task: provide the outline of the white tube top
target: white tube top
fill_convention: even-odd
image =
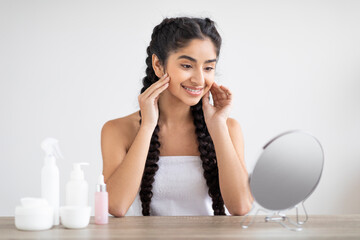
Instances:
[[[200,156],[159,156],[158,164],[159,168],[154,177],[155,179],[152,190],[153,194],[150,205],[150,215],[155,216],[206,216],[213,215],[212,200],[208,193],[208,187],[205,179],[203,175],[204,169],[203,171],[202,162]],[[140,197],[138,192],[137,196],[127,212],[124,216],[142,216],[142,210]],[[225,206],[225,213],[230,216],[230,214]]]

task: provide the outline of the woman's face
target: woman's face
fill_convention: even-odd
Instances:
[[[168,91],[173,95],[188,105],[192,106],[197,104],[205,94],[211,87],[214,81],[216,62],[216,53],[214,44],[212,43],[210,39],[206,38],[205,40],[196,39],[192,40],[188,46],[179,50],[175,53],[172,53],[168,58],[166,70],[170,77],[170,81],[169,86],[166,91]]]

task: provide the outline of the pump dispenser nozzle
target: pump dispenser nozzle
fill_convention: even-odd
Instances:
[[[84,180],[84,173],[82,169],[81,170],[81,166],[87,165],[85,166],[89,165],[89,163],[83,162],[80,163],[73,163],[73,169],[71,173],[70,178],[73,180]]]
[[[85,181],[83,169],[82,171],[81,166],[85,165],[89,165],[89,163],[84,162],[80,162],[78,163],[73,163],[73,168],[70,175],[70,180],[67,182],[66,187],[66,205],[71,206],[88,206],[88,183]]]

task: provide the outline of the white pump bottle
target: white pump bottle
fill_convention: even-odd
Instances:
[[[56,158],[63,158],[58,145],[58,140],[53,138],[46,138],[41,144],[42,149],[44,150],[46,154],[45,158],[45,162],[43,167],[41,171],[41,197],[46,199],[51,207],[53,208],[53,225],[59,225],[59,201],[60,203],[59,190],[60,186],[59,181],[59,170],[56,164]]]
[[[84,173],[82,169],[81,168],[82,165],[89,165],[89,163],[73,163],[73,169],[70,176],[70,180],[67,182],[66,187],[66,197],[65,204],[68,206],[88,206],[88,184],[85,180],[84,177]]]

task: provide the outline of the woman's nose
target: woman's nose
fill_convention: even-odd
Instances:
[[[195,83],[194,84],[194,85],[199,86],[204,86],[205,81],[203,72],[201,69],[199,70],[194,71],[192,76],[191,78],[191,82]]]

